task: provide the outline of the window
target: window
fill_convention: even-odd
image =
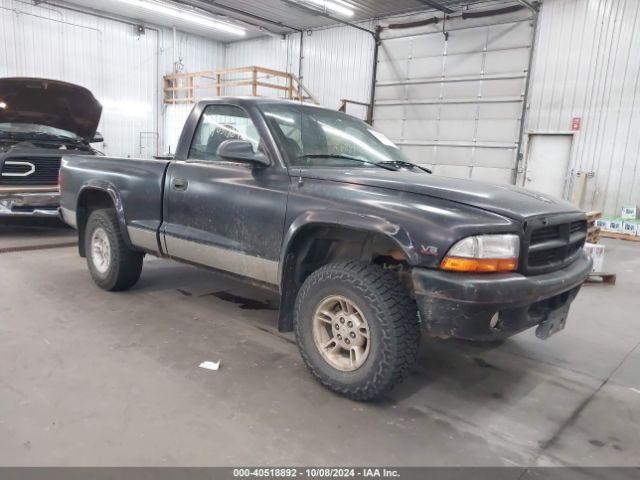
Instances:
[[[260,138],[254,124],[245,111],[240,107],[228,105],[210,105],[205,108],[195,133],[189,152],[188,158],[203,160],[219,160],[217,150],[221,143],[227,140],[245,140],[251,142],[256,153],[260,144]]]
[[[408,162],[407,158],[390,140],[360,120],[345,114],[311,106],[267,104],[260,107],[272,129],[284,144],[289,164],[293,166],[346,167],[369,166],[373,163],[382,165]]]

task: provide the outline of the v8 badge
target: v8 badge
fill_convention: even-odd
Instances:
[[[435,246],[427,246],[421,245],[420,250],[423,255],[437,257],[438,255],[438,248]]]

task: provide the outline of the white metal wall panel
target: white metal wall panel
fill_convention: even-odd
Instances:
[[[533,27],[528,9],[510,14],[476,19],[449,19],[445,26],[448,38],[442,33],[442,23],[408,29],[385,29],[379,55],[375,96],[374,125],[398,143],[413,161],[428,165],[439,174],[509,183],[513,182],[522,108],[533,34]],[[423,18],[417,15],[412,21]]]
[[[307,87],[323,106],[336,109],[343,98],[363,102],[369,102],[374,43],[370,34],[345,26],[303,33],[302,83]],[[283,39],[272,37],[236,42],[226,45],[225,68],[255,65],[293,73],[298,76],[299,68],[299,34],[292,34]],[[348,113],[364,119],[366,112],[364,107],[350,106]],[[230,89],[225,94],[248,94],[247,89],[238,88]],[[374,25],[370,22],[361,24],[364,28],[373,29]]]
[[[299,34],[291,34],[284,38],[272,37],[266,37],[231,43],[225,46],[225,68],[253,66],[259,66],[275,70],[293,73],[298,76],[299,50]],[[226,87],[223,92],[226,95],[251,95],[251,86]],[[263,95],[284,97],[286,92],[258,87],[258,94]],[[286,86],[285,79],[268,77],[263,81]],[[240,78],[229,75],[228,79]],[[246,73],[243,78],[247,78]]]
[[[174,60],[181,56],[185,69],[208,69],[221,67],[225,61],[223,45],[214,41],[178,32],[175,56],[173,49],[173,35],[171,29],[147,27],[145,35],[137,35],[133,24],[99,16],[45,4],[36,5],[20,0],[0,0],[0,76],[32,76],[64,80],[82,85],[90,89],[103,105],[103,114],[99,128],[105,139],[104,145],[98,147],[107,154],[118,156],[149,156],[166,150],[163,140],[163,130],[161,76],[172,71]],[[181,129],[184,116],[182,110],[175,115],[168,110],[165,117],[170,138],[176,128]]]
[[[581,117],[581,128],[574,136],[569,183],[575,183],[576,171],[592,172],[593,176],[588,178],[581,206],[588,210],[600,210],[609,215],[619,215],[622,205],[640,205],[640,53],[640,3],[636,0],[545,0],[540,16],[538,37],[536,44],[526,131],[539,132],[565,132],[570,130],[573,117]]]
[[[7,61],[0,61],[0,76],[32,76],[64,80],[88,87],[105,107],[99,129],[105,137],[104,145],[97,147],[111,155],[138,155],[142,132],[157,132],[156,124],[158,104],[157,99],[157,31],[148,30],[147,35],[138,37],[130,25],[45,5],[36,6],[22,1],[0,0],[0,15],[2,23],[3,52]]]
[[[173,33],[171,29],[161,29],[161,48],[162,54],[161,75],[173,72],[175,62],[180,63],[183,72],[190,72],[212,70],[224,68],[225,48],[224,44],[209,39],[180,32],[176,32],[175,47],[174,46]],[[175,153],[180,134],[193,105],[178,104],[174,105],[162,105],[163,112],[162,119],[163,119],[161,136],[162,140],[162,153]],[[158,101],[162,102],[162,93]],[[162,82],[161,77],[157,81]]]
[[[292,34],[283,38],[266,36],[261,38],[231,43],[225,45],[225,68],[241,67],[255,65],[282,71],[289,71],[297,74],[299,45],[299,34]]]
[[[305,35],[303,51],[304,55],[302,71],[303,82],[323,105],[330,108],[338,108],[341,98],[368,103],[370,99],[370,95],[373,61],[374,40],[371,34],[345,26],[315,31],[310,35]],[[348,113],[365,119],[366,111],[365,107],[350,106]],[[370,30],[374,30],[374,25],[369,22],[360,25]]]

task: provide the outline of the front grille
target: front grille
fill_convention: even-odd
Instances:
[[[61,161],[61,157],[33,157],[18,157],[8,158],[4,160],[0,174],[0,184],[23,185],[56,185]]]
[[[539,218],[529,222],[525,230],[524,252],[522,269],[524,273],[533,274],[544,273],[562,268],[575,260],[583,246],[587,235],[587,221],[581,218],[577,218],[573,215],[561,215],[555,217]]]

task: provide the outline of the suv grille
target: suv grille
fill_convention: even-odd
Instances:
[[[525,229],[525,237],[522,269],[524,273],[533,274],[544,273],[562,268],[575,260],[583,246],[587,235],[587,223],[585,219],[573,215],[567,216],[561,216],[532,220]]]
[[[15,157],[5,159],[0,172],[0,184],[23,185],[56,185],[61,161],[61,157]]]

